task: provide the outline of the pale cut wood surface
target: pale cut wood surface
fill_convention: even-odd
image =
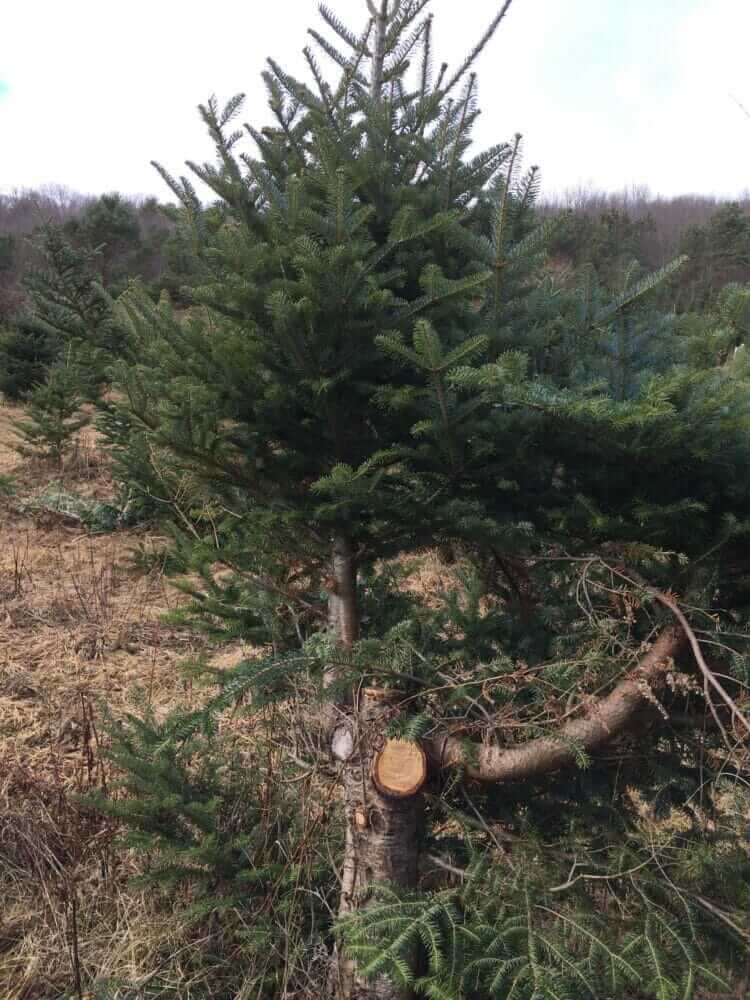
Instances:
[[[410,741],[395,739],[387,742],[375,759],[373,767],[373,780],[381,793],[390,797],[403,798],[414,796],[422,787],[427,777],[427,762],[425,753],[419,744]]]

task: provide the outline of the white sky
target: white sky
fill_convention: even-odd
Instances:
[[[584,184],[610,190],[641,183],[664,194],[695,192],[736,195],[750,188],[750,121],[731,97],[750,108],[750,0],[515,0],[506,19],[479,63],[482,118],[475,137],[481,146],[524,133],[527,162],[541,165],[544,190],[549,193]],[[263,125],[267,117],[260,72],[268,54],[295,73],[301,71],[306,26],[320,26],[315,0],[63,0],[3,0],[0,22],[0,190],[56,182],[87,193],[116,190],[131,194],[169,195],[148,161],[158,159],[173,173],[181,173],[183,160],[212,157],[194,107],[214,91],[222,101],[240,90],[248,94],[243,120]],[[434,0],[437,58],[458,64],[496,10],[499,0]],[[344,22],[358,28],[365,21],[365,0],[328,0]]]

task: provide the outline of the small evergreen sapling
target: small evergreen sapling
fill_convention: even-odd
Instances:
[[[39,328],[38,324],[31,318],[23,314],[14,318],[13,322],[5,329],[0,330],[0,391],[6,399],[17,402],[43,380],[47,366],[54,360],[58,351],[58,346],[48,332]]]
[[[289,763],[278,760],[271,742],[266,740],[260,726],[253,736],[251,759],[238,751],[235,735],[197,728],[179,711],[158,722],[148,710],[142,718],[108,719],[108,755],[119,776],[108,790],[86,796],[85,802],[122,825],[120,844],[144,860],[143,873],[131,881],[151,892],[171,892],[180,922],[203,923],[206,938],[223,939],[217,954],[201,954],[204,966],[216,961],[216,975],[226,991],[210,995],[276,997],[292,973],[285,966],[295,950],[319,941],[329,922],[326,911],[335,886],[329,867],[316,855],[315,824],[322,811],[313,792],[301,800],[299,785],[283,780],[293,776]],[[229,970],[221,949],[232,953]],[[300,884],[305,887],[304,903],[300,906]]]
[[[45,381],[34,389],[29,396],[26,405],[26,419],[15,423],[15,433],[21,440],[15,447],[22,455],[50,458],[62,467],[65,454],[71,449],[76,433],[90,422],[90,414],[83,410],[90,386],[81,370],[71,359],[67,358],[56,362],[49,367]]]
[[[89,372],[92,390],[102,381],[109,354],[119,346],[118,330],[112,321],[111,303],[99,285],[97,270],[99,255],[95,250],[74,246],[63,227],[49,224],[40,228],[34,238],[35,249],[41,260],[40,266],[25,276],[24,283],[29,301],[9,330],[0,333],[0,391],[13,400],[21,399],[43,381],[48,366],[71,350],[77,353]]]

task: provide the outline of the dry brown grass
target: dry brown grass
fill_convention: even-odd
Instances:
[[[203,700],[179,672],[180,661],[202,649],[193,633],[164,625],[163,615],[184,599],[157,570],[146,573],[135,569],[129,556],[136,543],[160,544],[134,529],[98,536],[54,513],[20,514],[14,498],[0,498],[0,1000],[46,1000],[95,994],[85,992],[94,981],[120,981],[130,985],[110,990],[112,1000],[140,1000],[152,995],[201,1000],[214,995],[199,958],[202,946],[217,947],[201,939],[202,930],[174,918],[174,899],[134,889],[128,878],[137,871],[135,858],[114,847],[115,825],[79,806],[77,795],[113,782],[102,753],[101,703],[115,715],[141,710],[144,697],[159,715]],[[0,404],[0,477],[11,476],[21,497],[40,492],[54,480],[84,495],[104,500],[114,492],[106,461],[98,447],[95,430],[86,429],[62,469],[21,459],[12,447],[12,424],[21,411]],[[456,567],[446,566],[437,553],[425,553],[419,559],[395,560],[406,571],[403,585],[431,603],[458,587]],[[223,723],[251,760],[254,735],[246,722],[237,717]],[[214,666],[226,668],[251,651],[232,645],[210,655]],[[312,795],[304,808],[315,825],[325,821],[331,803],[319,804]],[[228,963],[242,957],[228,952]]]
[[[75,796],[110,780],[101,755],[101,701],[116,715],[135,709],[145,696],[159,715],[193,702],[192,690],[178,669],[180,661],[200,648],[194,634],[163,625],[162,616],[183,598],[157,570],[144,573],[133,568],[129,553],[145,535],[132,529],[98,536],[56,514],[21,515],[14,497],[0,499],[0,898],[0,996],[5,1000],[33,1000],[76,995],[76,967],[84,982],[112,977],[143,984],[163,969],[180,996],[194,996],[188,958],[197,941],[174,919],[171,907],[127,885],[133,859],[112,850],[113,827],[80,807]],[[95,431],[87,429],[62,470],[20,458],[12,447],[12,423],[21,413],[0,405],[0,476],[10,476],[20,497],[42,491],[53,479],[80,494],[103,499],[113,493],[106,462],[97,448]],[[241,649],[223,649],[217,665],[234,663]]]

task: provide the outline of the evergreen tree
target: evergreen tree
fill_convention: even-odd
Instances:
[[[16,447],[20,453],[52,458],[61,466],[66,452],[71,448],[75,434],[91,420],[90,415],[81,410],[86,398],[86,376],[68,358],[53,363],[47,371],[45,380],[30,393],[26,405],[26,419],[15,423],[16,434],[23,440]]]
[[[17,317],[7,330],[0,331],[0,390],[8,400],[18,401],[36,385],[43,381],[47,367],[54,359],[56,352],[51,336],[31,318],[22,315]]]
[[[237,748],[235,739],[203,731],[181,736],[184,719],[177,711],[159,722],[147,710],[143,718],[109,719],[110,746],[106,753],[121,776],[116,795],[100,792],[86,796],[86,805],[100,809],[125,828],[120,844],[145,860],[144,872],[133,881],[141,888],[174,894],[179,921],[194,923],[209,918],[212,930],[221,935],[225,951],[233,954],[229,963],[220,954],[199,953],[203,973],[215,966],[215,995],[236,996],[240,990],[260,998],[275,998],[291,978],[287,966],[327,922],[327,909],[334,885],[331,870],[316,857],[310,834],[311,816],[300,807],[299,786],[289,765],[275,756],[270,739],[255,729],[251,762]],[[284,927],[286,939],[279,945],[279,925]],[[304,903],[300,906],[300,884],[305,887]]]
[[[19,399],[41,380],[47,365],[72,351],[79,363],[88,370],[88,382],[94,391],[104,381],[106,365],[121,344],[121,334],[112,318],[112,305],[97,280],[97,252],[75,247],[60,226],[46,225],[37,235],[35,245],[42,262],[41,266],[26,276],[25,281],[29,304],[17,319],[12,330],[0,340],[0,388],[10,398]]]
[[[80,246],[96,252],[92,260],[95,264],[101,283],[106,289],[122,284],[127,277],[142,245],[140,226],[135,208],[118,193],[104,194],[90,203],[79,218],[66,224],[66,232]]]
[[[724,816],[728,845],[721,862],[706,860],[714,834],[703,816],[725,791],[742,798],[743,762],[737,751],[750,726],[740,704],[747,676],[742,540],[750,523],[750,387],[741,367],[659,357],[629,336],[633,306],[669,272],[633,282],[581,318],[581,296],[554,295],[534,271],[550,231],[533,223],[538,174],[520,170],[520,138],[470,157],[471,131],[478,113],[473,62],[508,10],[507,2],[458,72],[433,71],[427,0],[370,0],[367,27],[351,32],[324,6],[320,12],[344,51],[316,32],[311,36],[340,73],[329,83],[312,49],[305,50],[313,82],[295,80],[272,60],[265,75],[275,127],[246,127],[257,153],[239,153],[241,98],[200,108],[217,150],[217,164],[189,165],[221,201],[223,222],[211,227],[189,180],[161,172],[182,204],[183,247],[193,247],[190,313],[182,317],[133,288],[117,304],[131,362],[116,366],[123,419],[202,488],[215,530],[192,550],[204,577],[189,611],[211,629],[267,642],[266,654],[222,675],[218,697],[184,728],[185,739],[214,713],[249,692],[255,707],[316,681],[344,788],[345,842],[341,881],[342,952],[329,986],[337,996],[400,997],[413,988],[426,997],[624,997],[637,978],[646,997],[692,997],[714,961],[739,962],[748,884],[739,850],[740,812]],[[432,545],[452,546],[462,569],[462,590],[431,607],[406,591],[384,561]],[[467,893],[413,898],[425,843],[458,878],[480,851],[504,869],[492,872],[503,912]],[[663,849],[650,842],[628,788],[639,789],[661,812],[683,811],[690,823]],[[616,364],[602,351],[613,331],[623,337]],[[621,916],[594,929],[598,903]],[[718,882],[705,889],[708,869],[727,863]]]
[[[647,238],[655,229],[655,224],[650,217],[634,220],[622,209],[610,208],[595,215],[572,212],[564,213],[550,246],[550,252],[554,255],[559,255],[570,261],[576,271],[588,266],[593,268],[604,285],[611,290],[621,278],[623,270],[635,261],[641,264],[646,262],[645,242]]]
[[[14,262],[16,247],[16,238],[11,234],[2,234],[0,237],[0,276],[3,276],[12,269]]]
[[[677,286],[677,304],[682,311],[703,311],[714,307],[718,293],[728,282],[747,281],[750,276],[750,220],[738,203],[730,203],[719,208],[706,225],[690,225],[682,235],[679,244],[679,251],[690,259],[690,263],[681,276]]]

